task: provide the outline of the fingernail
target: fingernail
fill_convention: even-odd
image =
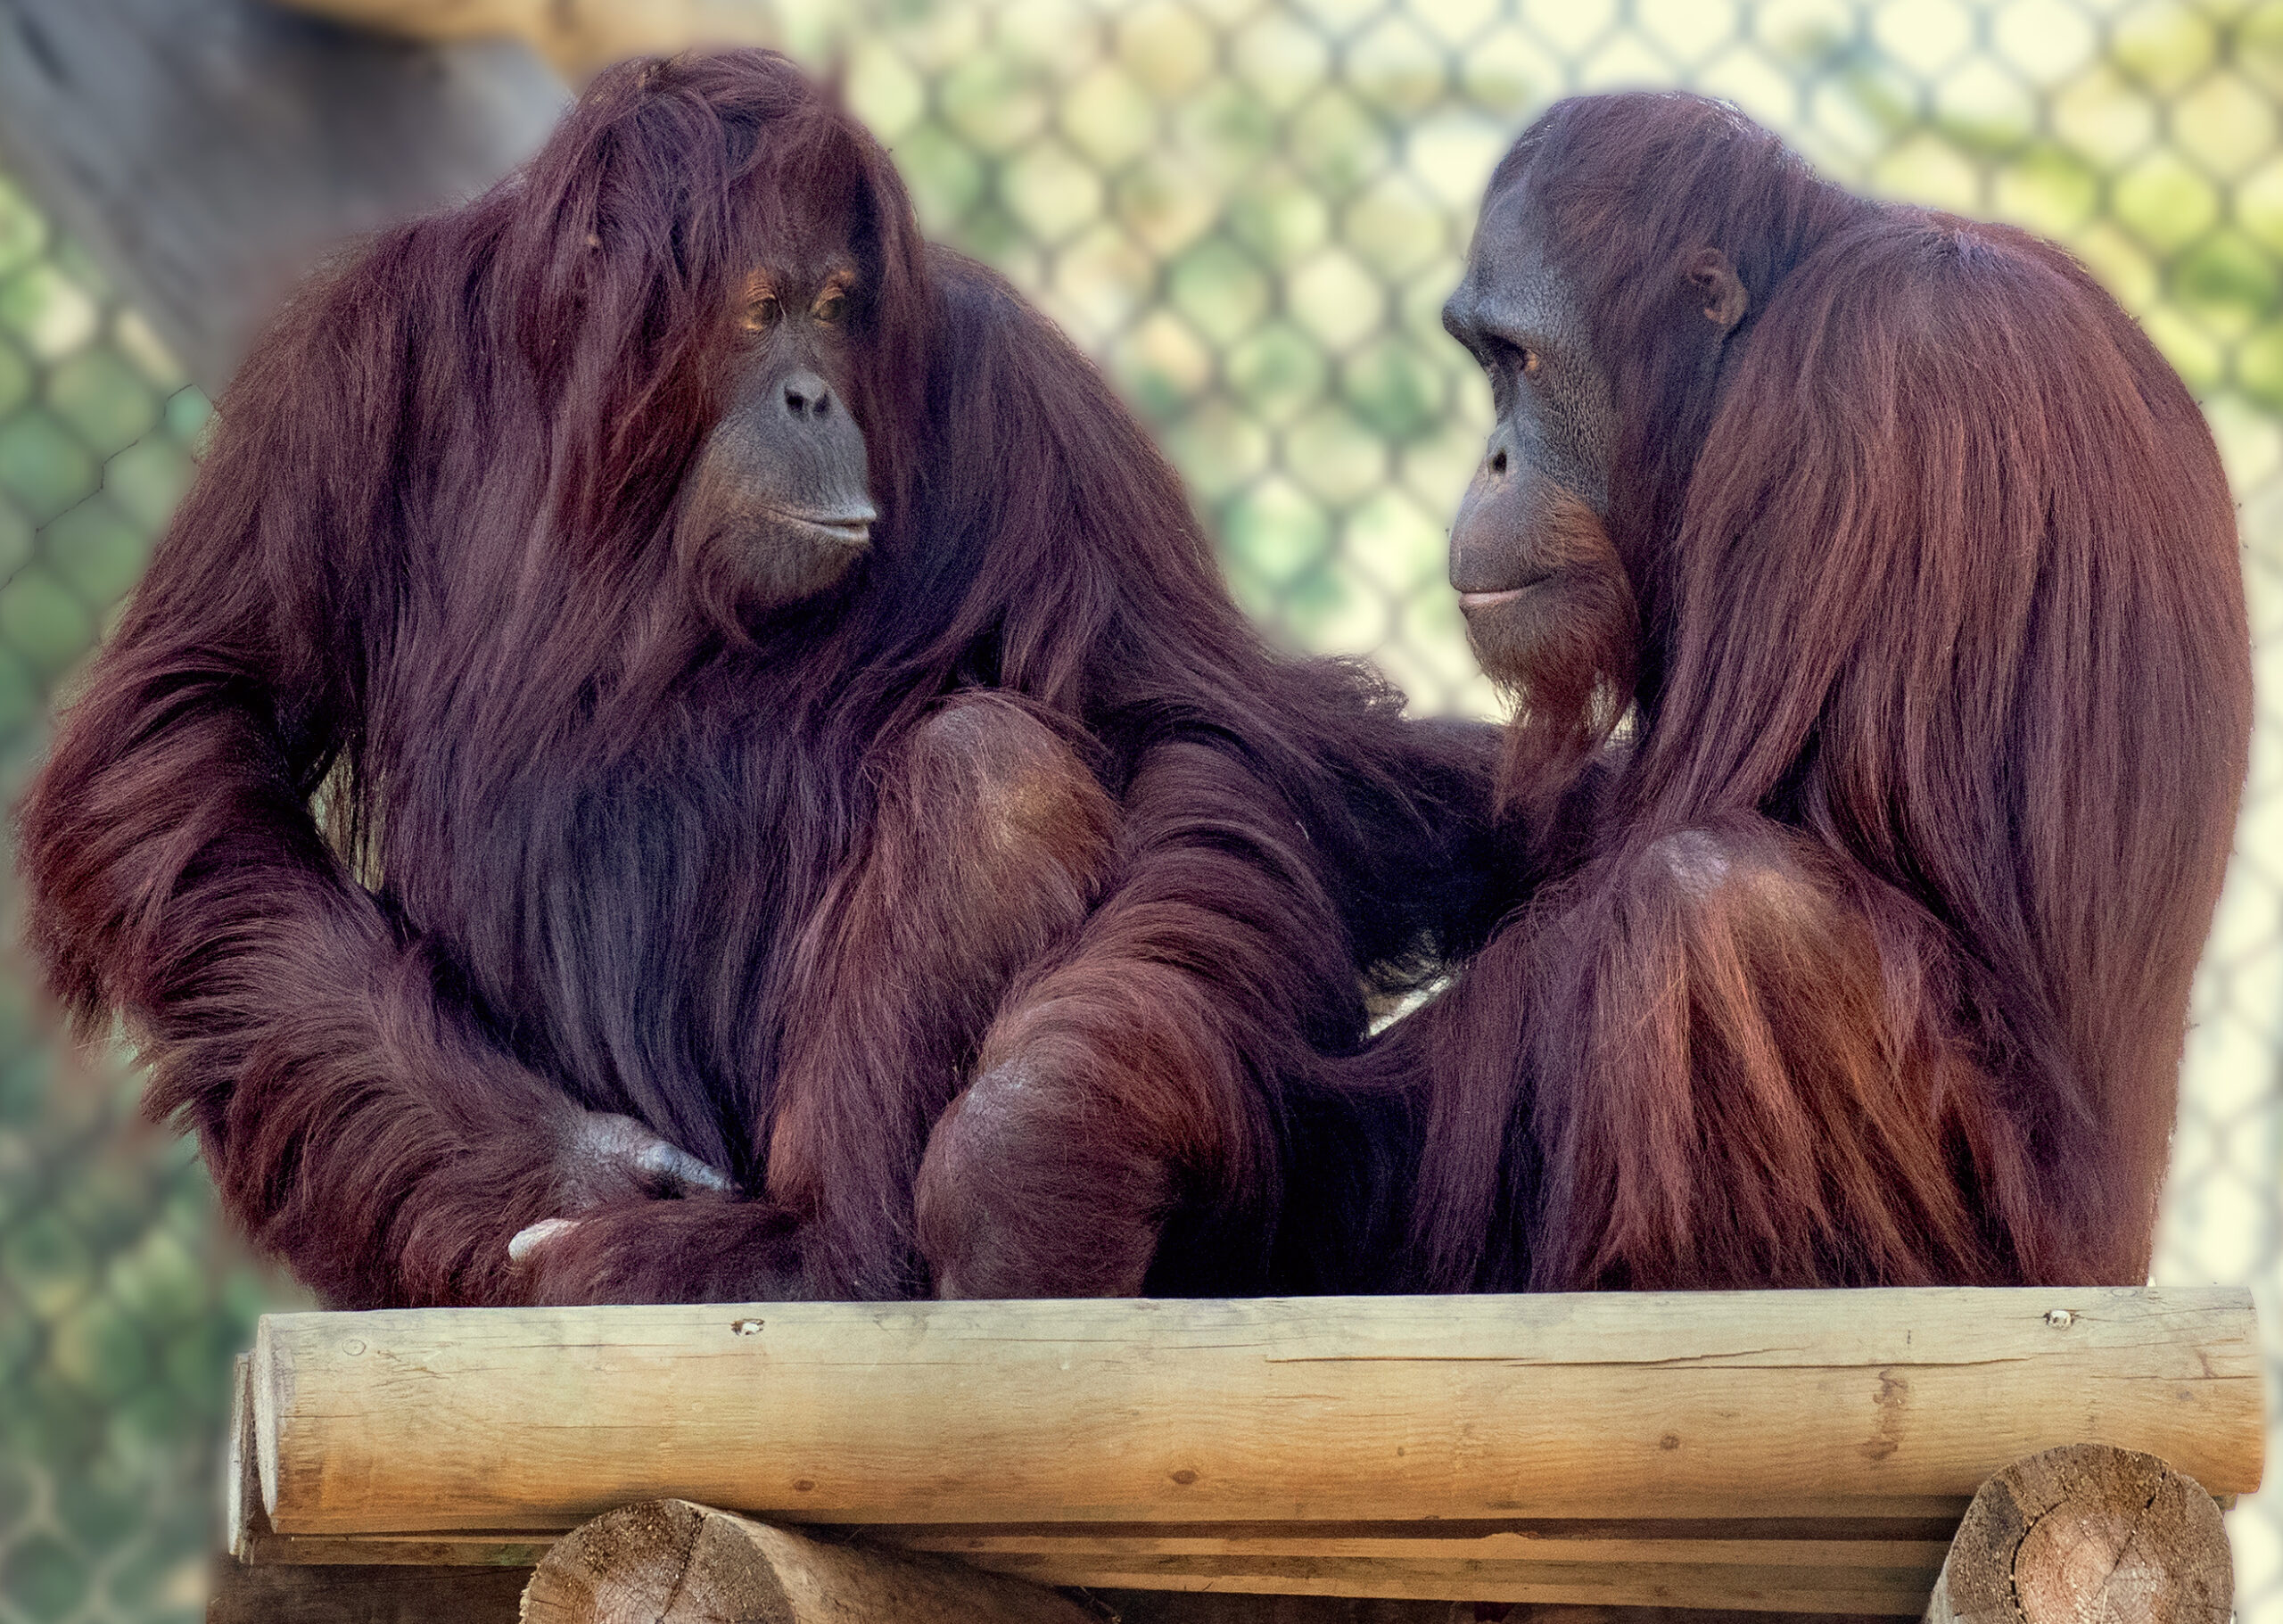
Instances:
[[[575,1221],[561,1218],[549,1218],[538,1221],[520,1230],[508,1241],[507,1252],[511,1262],[519,1264],[524,1261],[533,1250],[548,1241],[577,1227]]]

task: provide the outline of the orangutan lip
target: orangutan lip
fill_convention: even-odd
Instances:
[[[859,548],[869,545],[874,512],[868,510],[853,515],[820,515],[779,509],[778,513],[784,519],[836,544]]]
[[[1529,593],[1549,577],[1541,574],[1512,588],[1492,591],[1460,592],[1459,604],[1463,613],[1471,614],[1515,600]]]

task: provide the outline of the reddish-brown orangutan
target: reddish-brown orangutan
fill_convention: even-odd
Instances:
[[[1826,182],[1733,109],[1681,94],[1573,99],[1535,123],[1496,169],[1446,325],[1489,375],[1498,421],[1453,532],[1451,573],[1483,665],[1518,696],[1501,774],[1502,809],[1535,893],[1443,995],[1381,1037],[1369,1068],[1429,1084],[1413,1278],[1440,1289],[2144,1282],[2192,971],[2220,884],[2247,754],[2248,643],[2232,505],[2211,437],[2187,391],[2138,327],[2066,253],[2016,230],[1858,198]]]
[[[1286,1191],[1291,1151],[1322,1121],[1323,1057],[1362,1040],[1364,973],[1397,985],[1469,903],[1463,851],[1490,778],[1463,737],[1406,728],[1386,695],[1346,668],[1271,659],[1232,606],[1174,476],[1092,369],[990,273],[920,243],[902,187],[877,145],[781,58],[754,53],[621,68],[600,78],[529,170],[465,208],[386,233],[300,299],[222,400],[218,440],[20,814],[34,942],[82,1020],[122,1015],[153,1070],[151,1108],[196,1127],[228,1209],[334,1305],[914,1294],[1024,1295],[1336,1283],[1341,1225],[1369,1175]],[[1307,1235],[1273,1222],[1288,1203],[1323,1218]]]

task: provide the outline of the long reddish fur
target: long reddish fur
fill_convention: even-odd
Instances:
[[[222,398],[213,448],[20,812],[32,936],[57,990],[92,1029],[119,1014],[152,1068],[149,1109],[197,1130],[229,1212],[330,1302],[345,1306],[769,1295],[894,1296],[929,1289],[913,1195],[929,1133],[981,1056],[1054,1059],[1042,1117],[973,1122],[939,1157],[936,1225],[994,1224],[983,1260],[1083,1290],[1086,1226],[1046,1222],[1092,1199],[1106,1227],[1174,1224],[1154,1287],[1336,1282],[1340,1224],[1367,1219],[1373,1179],[1340,1169],[1337,1199],[1286,1189],[1311,1121],[1352,1135],[1323,1059],[1362,1041],[1360,970],[1401,985],[1458,913],[1488,775],[1463,738],[1398,723],[1394,697],[1352,668],[1273,658],[1232,605],[1175,477],[1090,365],[989,272],[921,244],[902,185],[877,144],[779,57],[736,54],[614,70],[595,82],[529,170],[461,209],[386,232],[303,293]],[[734,297],[771,234],[845,221],[864,268],[853,396],[881,512],[873,556],[826,598],[756,617],[721,560],[672,556],[675,494],[726,390]],[[507,1238],[562,1205],[558,1147],[575,1108],[626,1113],[734,1176],[753,1199],[617,1202],[547,1249],[537,1276],[509,1267]],[[1274,1226],[1287,1198],[1325,1215],[1322,1246]],[[994,869],[974,844],[1018,826],[1029,860]],[[991,1212],[960,1208],[1002,1164],[1012,1183]]]
[[[1370,1068],[1430,1082],[1412,1278],[1442,1289],[2145,1282],[2192,973],[2220,886],[2247,758],[2249,647],[2233,507],[2211,435],[2182,383],[2119,306],[2064,251],[2019,230],[1857,197],[1825,182],[1735,110],[1688,95],[1641,94],[1564,102],[1525,134],[1491,183],[1524,185],[1611,373],[1620,425],[1608,529],[1638,609],[1524,692],[1504,792],[1538,892],[1440,998],[1382,1038]],[[1733,255],[1751,308],[1716,368],[1703,366],[1702,301],[1681,270],[1708,243]],[[1547,719],[1545,696],[1591,694],[1597,672],[1634,700],[1632,738],[1603,743],[1622,705]]]

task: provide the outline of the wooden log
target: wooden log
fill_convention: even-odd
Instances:
[[[270,1529],[285,1535],[556,1528],[639,1499],[683,1496],[795,1523],[867,1523],[1956,1516],[1981,1481],[2026,1454],[2084,1439],[2158,1452],[2213,1488],[2249,1490],[2262,1474],[2261,1371],[2248,1295],[2241,1290],[1942,1290],[1220,1301],[1108,1301],[589,1308],[276,1315],[262,1321],[253,1362],[256,1455]]]
[[[283,12],[259,0],[0,0],[0,146],[10,168],[118,283],[198,383],[212,394],[228,379],[252,331],[313,260],[344,239],[463,198],[487,186],[538,148],[568,100],[561,80],[523,45],[507,40],[437,45],[388,39]]]
[[[1923,1569],[1930,1582],[1947,1551],[1957,1518],[1817,1523],[1812,1520],[1608,1521],[1544,1520],[1493,1524],[1466,1522],[1347,1523],[867,1525],[865,1529],[811,1525],[820,1536],[865,1535],[877,1543],[982,1561],[993,1555],[1036,1555],[1067,1561],[1099,1558],[1107,1564],[1156,1555],[1348,1557],[1403,1556],[1503,1561]],[[344,1535],[278,1535],[258,1523],[234,1535],[232,1554],[252,1564],[534,1566],[557,1535],[542,1530],[416,1530]]]
[[[2231,1558],[2219,1509],[2199,1484],[2152,1455],[2087,1443],[2055,1448],[2015,1463],[1996,1475],[1978,1492],[1950,1548],[1924,1616],[1928,1624],[2225,1624],[2234,1603]]]
[[[533,1573],[523,1594],[522,1624],[712,1624],[717,1620],[760,1620],[769,1624],[869,1624],[872,1620],[915,1624],[1099,1624],[1088,1613],[1051,1590],[970,1568],[954,1561],[830,1543],[677,1499],[664,1499],[622,1507],[587,1522],[558,1541]]]

